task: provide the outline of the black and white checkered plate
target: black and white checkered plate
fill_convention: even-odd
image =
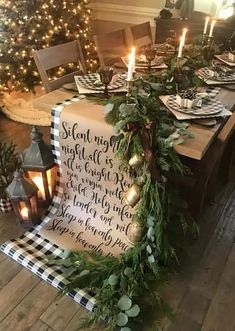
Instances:
[[[98,80],[99,80],[99,75],[96,73],[92,73],[82,76],[75,76],[75,81],[78,88],[78,90],[80,85],[82,87],[85,88],[99,91],[103,91],[104,89],[104,85],[97,85],[93,84]],[[123,87],[124,83],[124,81],[122,77],[120,75],[113,83],[109,84],[108,89],[109,90],[114,90]]]
[[[214,70],[208,67],[205,67],[198,70],[198,75],[203,78],[202,79],[206,80],[209,79],[214,81],[223,82],[231,82],[235,81],[235,73],[227,73],[226,75],[222,76],[223,75],[217,76],[211,76],[211,74],[210,72]]]
[[[203,100],[202,107],[194,107],[190,109],[181,107],[177,104],[175,95],[171,95],[168,99],[167,102],[167,106],[173,110],[188,114],[201,116],[204,115],[204,116],[213,115],[223,111],[224,107],[223,105],[220,101],[215,99],[211,99]]]

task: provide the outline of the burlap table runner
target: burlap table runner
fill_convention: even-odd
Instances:
[[[61,113],[59,123],[59,143],[62,174],[64,186],[63,199],[56,214],[48,223],[44,224],[39,233],[62,248],[74,250],[92,250],[100,254],[118,255],[127,250],[130,245],[127,240],[127,233],[132,217],[133,210],[123,202],[124,193],[130,185],[131,181],[119,168],[120,164],[115,155],[118,146],[112,139],[112,127],[106,124],[104,120],[103,106],[94,104],[84,99],[64,107]]]

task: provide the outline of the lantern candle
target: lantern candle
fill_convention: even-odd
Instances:
[[[203,34],[206,34],[207,32],[207,28],[209,23],[210,17],[206,17],[205,22]]]
[[[27,207],[23,207],[20,211],[21,216],[23,220],[28,221],[29,219],[29,212]]]
[[[36,185],[30,180],[24,177],[22,171],[16,170],[12,181],[5,190],[13,206],[16,215],[18,219],[20,224],[24,227],[30,228],[30,227],[39,223],[40,219],[38,214],[37,201],[37,195],[38,189]]]
[[[38,198],[41,199],[45,199],[45,193],[44,188],[43,181],[42,177],[38,176],[36,176],[32,178],[33,182],[35,183],[39,190],[38,193]]]
[[[181,36],[180,39],[179,49],[178,54],[178,58],[181,58],[182,56],[183,46],[184,48],[186,34],[188,30],[186,29],[188,28],[184,28]]]
[[[209,37],[212,37],[213,36],[213,32],[215,24],[216,24],[216,20],[212,20],[212,22],[210,28]]]
[[[34,182],[38,188],[38,195],[39,203],[41,207],[48,207],[52,199],[54,193],[56,182],[56,166],[54,162],[54,157],[51,150],[51,147],[46,144],[45,143],[42,138],[42,133],[36,128],[38,127],[33,127],[31,134],[32,142],[30,147],[23,151],[22,156],[22,166],[25,172],[26,176]]]
[[[133,74],[135,70],[135,47],[132,47],[131,52],[128,56],[129,62],[128,61],[128,66],[127,81],[132,81],[133,79]]]

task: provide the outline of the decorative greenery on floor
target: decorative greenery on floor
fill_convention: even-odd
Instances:
[[[13,174],[15,170],[16,169],[20,167],[21,161],[20,163],[20,158],[18,154],[15,149],[15,145],[12,143],[4,143],[0,142],[0,199],[5,199],[7,198],[5,188],[9,185],[13,178]]]
[[[169,178],[169,174],[176,173],[182,176],[189,171],[182,163],[173,146],[183,142],[181,137],[185,135],[192,137],[187,130],[187,123],[174,121],[162,106],[158,97],[158,86],[162,91],[163,85],[154,81],[154,75],[144,79],[142,78],[136,80],[132,91],[132,97],[128,100],[124,97],[115,97],[105,106],[106,122],[112,125],[116,134],[114,138],[119,144],[117,155],[121,163],[121,168],[132,176],[134,182],[129,190],[134,190],[136,198],[134,202],[127,191],[124,198],[129,205],[136,205],[134,217],[132,221],[129,239],[135,244],[126,253],[117,258],[113,257],[98,256],[94,253],[86,251],[75,252],[68,258],[57,263],[72,267],[71,283],[67,286],[66,291],[70,291],[76,288],[84,288],[89,291],[95,292],[97,302],[93,311],[89,313],[82,326],[89,327],[102,319],[106,319],[106,330],[115,330],[118,326],[121,331],[137,330],[139,324],[143,323],[143,315],[149,305],[157,305],[159,309],[167,308],[158,291],[159,286],[166,281],[168,275],[178,263],[178,257],[187,242],[187,235],[198,231],[197,227],[188,213],[186,202],[180,197],[178,188],[173,185]],[[171,92],[176,86],[171,85]],[[163,89],[167,92],[167,84]]]

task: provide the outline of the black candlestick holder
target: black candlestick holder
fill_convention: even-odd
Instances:
[[[206,61],[210,61],[213,60],[215,52],[214,38],[209,36],[207,42],[207,43],[202,49],[203,56]]]
[[[105,88],[104,89],[104,96],[105,98],[109,98],[110,96],[108,90],[108,86],[112,80],[113,74],[114,74],[113,69],[113,68],[109,66],[105,66],[98,69],[98,71],[97,71],[100,77],[100,81],[104,84]]]
[[[177,56],[176,63],[176,64],[174,72],[174,79],[176,86],[177,93],[178,93],[180,85],[183,83],[185,78],[184,75],[182,68],[181,62],[182,58],[178,57]]]
[[[207,34],[203,34],[202,39],[202,47],[203,47],[207,45],[209,36]]]
[[[148,71],[151,72],[151,62],[155,59],[156,53],[155,49],[154,49],[150,47],[149,47],[145,49],[145,53],[146,59],[148,63]]]
[[[127,88],[126,99],[126,103],[131,103],[131,97],[132,93],[131,93],[133,86],[133,80],[127,80]]]

